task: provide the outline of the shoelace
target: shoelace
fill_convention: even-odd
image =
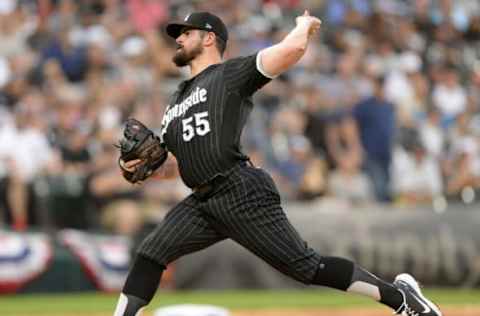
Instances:
[[[402,313],[406,313],[407,316],[419,316],[419,313],[411,309],[408,305],[408,304],[405,303],[404,309],[403,309]]]
[[[412,309],[407,303],[406,301],[404,292],[401,289],[400,291],[401,293],[404,299],[404,300],[402,304],[394,313],[394,315],[415,316],[420,316],[420,314]]]

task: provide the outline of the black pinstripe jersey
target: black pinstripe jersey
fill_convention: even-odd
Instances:
[[[188,187],[193,188],[207,182],[217,175],[229,170],[240,160],[249,159],[241,150],[240,139],[241,133],[253,105],[251,95],[271,80],[258,72],[255,55],[231,59],[222,63],[210,66],[194,77],[181,83],[176,91],[171,97],[163,118],[161,137],[167,148],[177,159],[181,176],[184,182]]]

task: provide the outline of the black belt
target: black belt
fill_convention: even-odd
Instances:
[[[245,161],[241,161],[236,165],[227,171],[221,174],[218,174],[209,180],[204,183],[197,186],[192,189],[193,193],[197,198],[204,199],[208,197],[213,193],[216,192],[219,187],[227,180],[230,175],[236,168],[240,167],[244,167],[248,165],[253,165],[249,160]]]
[[[213,193],[225,182],[228,177],[226,176],[221,175],[217,175],[212,179],[207,182],[200,185],[194,188],[193,189],[193,194],[197,197],[201,199],[204,199],[208,197]]]

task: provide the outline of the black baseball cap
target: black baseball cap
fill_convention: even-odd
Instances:
[[[218,17],[208,12],[196,12],[190,14],[185,18],[183,22],[173,22],[168,24],[166,28],[167,34],[175,39],[181,35],[181,32],[184,27],[190,27],[194,29],[198,29],[207,31],[215,33],[219,37],[226,42],[228,41],[228,32],[226,27],[222,20]]]

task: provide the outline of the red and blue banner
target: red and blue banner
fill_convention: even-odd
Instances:
[[[130,253],[131,240],[124,236],[117,236],[94,234],[81,231],[67,229],[69,230],[63,230],[59,233],[59,237],[62,243],[67,246],[78,259],[86,273],[96,286],[100,290],[108,292],[117,292],[123,287],[128,271],[131,258]]]
[[[11,293],[19,290],[47,270],[51,262],[52,256],[52,245],[51,241],[47,235],[39,233],[19,233],[0,230],[0,293]]]

